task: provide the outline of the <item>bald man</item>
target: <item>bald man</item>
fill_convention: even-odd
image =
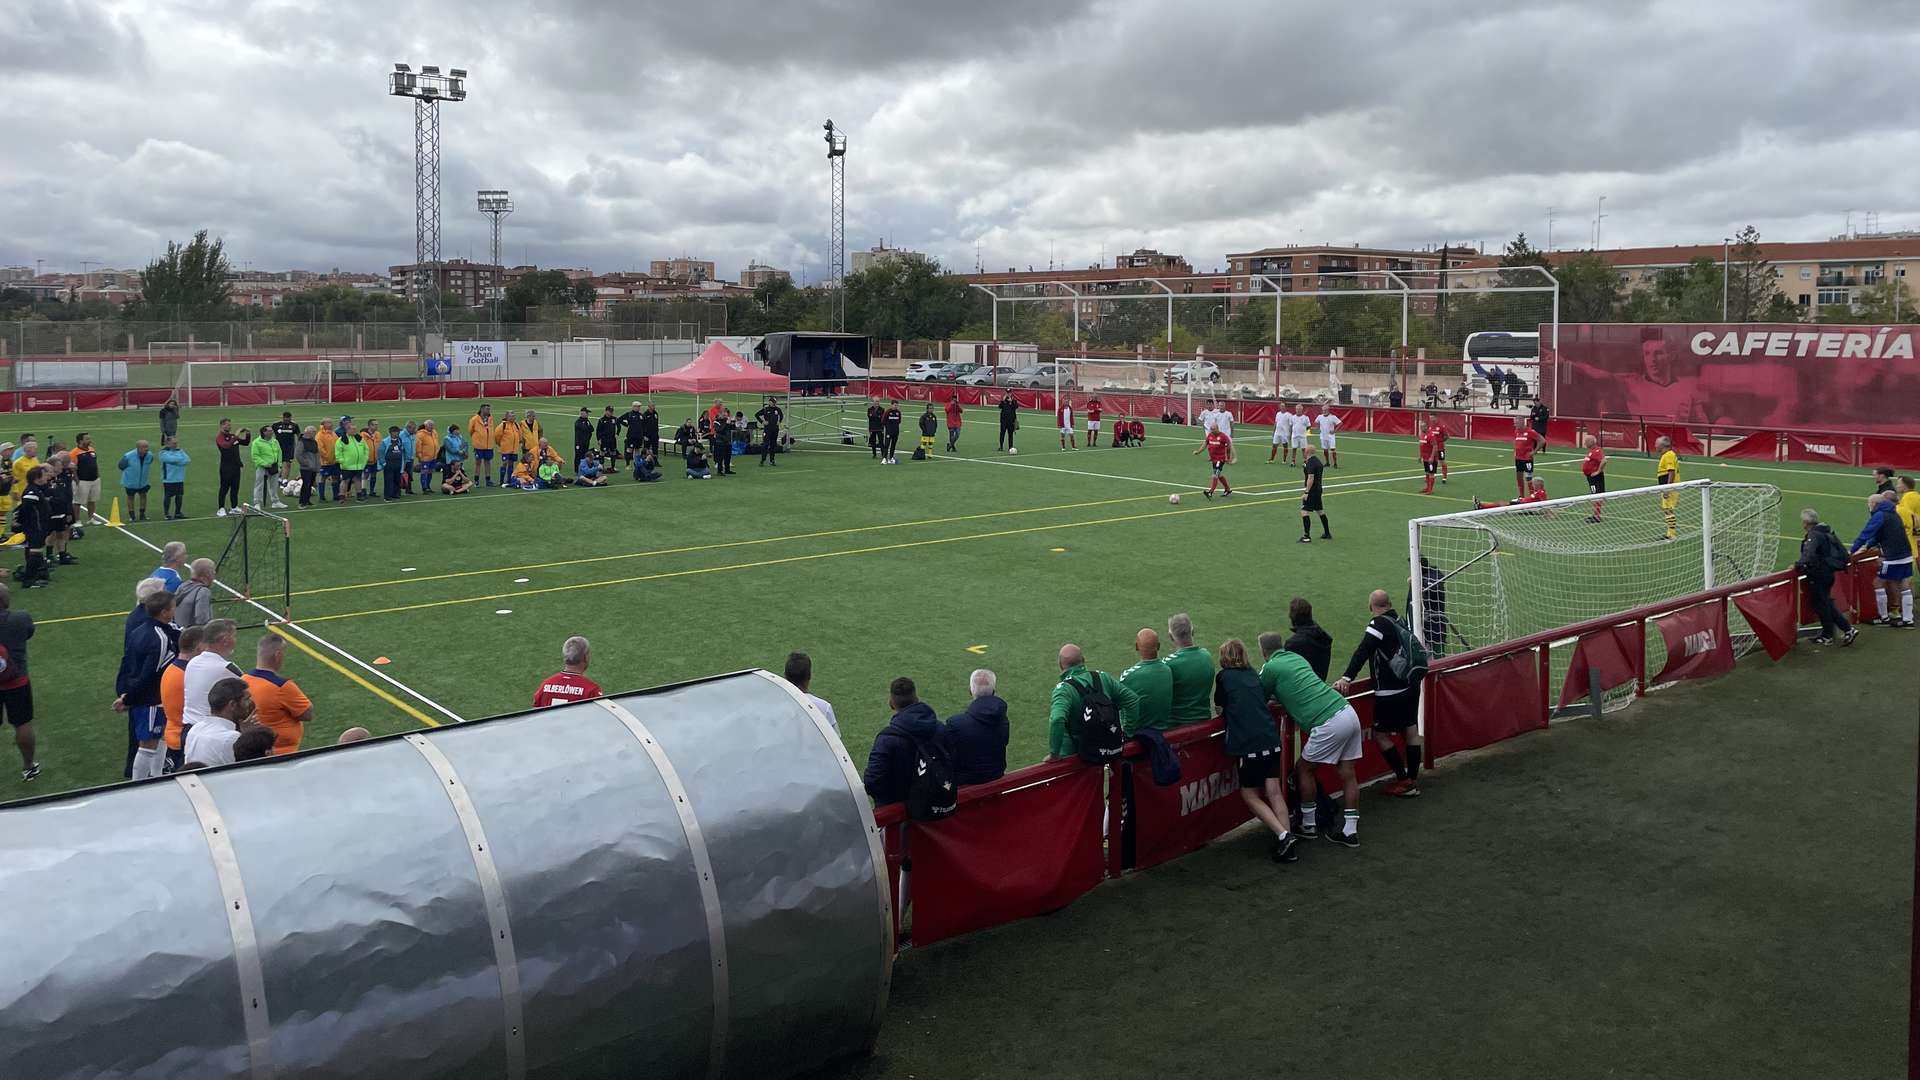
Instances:
[[[1878,612],[1877,625],[1900,628],[1914,628],[1911,583],[1915,562],[1914,551],[1909,532],[1896,510],[1896,500],[1889,494],[1877,493],[1867,499],[1869,518],[1849,550],[1852,554],[1869,547],[1878,548],[1880,565],[1875,584],[1874,595]],[[1895,615],[1896,596],[1899,610]]]
[[[371,732],[367,728],[357,726],[348,728],[340,734],[336,741],[336,745],[344,745],[368,740],[372,738]]]
[[[1049,722],[1049,760],[1078,756],[1087,761],[1086,753],[1117,756],[1117,750],[1104,737],[1104,732],[1086,730],[1087,698],[1096,687],[1115,708],[1122,735],[1130,721],[1137,730],[1140,699],[1136,693],[1108,674],[1088,669],[1081,648],[1068,642],[1059,650],[1058,659],[1061,676],[1051,694]],[[1076,733],[1089,739],[1085,754]],[[1070,728],[1069,717],[1075,721]]]
[[[1369,666],[1374,692],[1373,737],[1384,758],[1397,778],[1384,789],[1387,794],[1399,797],[1416,797],[1420,794],[1417,784],[1423,747],[1417,721],[1421,679],[1406,682],[1395,675],[1390,664],[1400,649],[1403,629],[1386,590],[1374,590],[1369,597],[1369,621],[1342,677],[1333,686],[1340,694],[1348,693],[1362,665]],[[1396,744],[1396,739],[1405,746],[1404,756]]]
[[[1121,683],[1139,698],[1136,714],[1122,719],[1125,732],[1129,737],[1142,728],[1167,729],[1175,726],[1172,717],[1173,679],[1171,670],[1160,656],[1161,643],[1158,633],[1151,628],[1142,628],[1136,635],[1134,646],[1138,660],[1121,674]]]

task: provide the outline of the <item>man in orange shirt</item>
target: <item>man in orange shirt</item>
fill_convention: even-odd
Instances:
[[[434,493],[433,473],[439,465],[440,453],[440,441],[432,419],[425,419],[416,433],[414,441],[416,466],[421,480],[420,492],[425,496]]]
[[[321,502],[339,502],[341,472],[337,457],[338,437],[331,422],[323,421],[318,424],[315,439],[317,445],[320,465],[317,489]]]
[[[475,464],[473,475],[482,478],[486,486],[495,486],[493,463],[495,445],[494,426],[489,405],[481,404],[476,413],[468,422],[468,440],[474,452]]]
[[[177,769],[182,762],[185,677],[187,662],[202,651],[203,626],[190,626],[180,632],[177,656],[162,673],[160,681],[160,696],[165,719],[163,736],[166,748],[166,771]]]
[[[525,431],[516,419],[513,411],[509,409],[494,430],[494,442],[499,454],[500,465],[499,470],[500,483],[503,487],[513,475],[526,439]]]
[[[277,633],[269,632],[260,639],[256,652],[257,667],[244,676],[256,708],[256,721],[274,733],[273,755],[289,754],[298,750],[306,725],[313,717],[313,704],[293,681],[278,674],[285,661],[286,640]]]

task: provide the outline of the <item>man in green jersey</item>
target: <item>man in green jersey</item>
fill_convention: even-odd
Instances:
[[[1261,646],[1265,661],[1259,677],[1270,701],[1279,703],[1307,738],[1296,770],[1302,818],[1301,834],[1307,837],[1321,836],[1342,846],[1358,847],[1358,784],[1355,763],[1362,753],[1362,733],[1358,715],[1342,696],[1315,674],[1305,658],[1277,647],[1274,636],[1262,635]],[[1336,767],[1343,787],[1343,821],[1318,827],[1314,765],[1327,765]]]
[[[1109,674],[1088,670],[1081,648],[1070,642],[1062,646],[1058,655],[1060,680],[1051,692],[1048,735],[1050,760],[1072,757],[1078,753],[1077,743],[1068,730],[1067,718],[1081,710],[1083,690],[1092,688],[1096,679],[1101,690],[1116,707],[1123,730],[1129,730],[1128,724],[1137,725],[1139,699],[1134,692]]]
[[[1165,660],[1172,676],[1171,721],[1175,726],[1209,720],[1213,717],[1212,694],[1216,666],[1210,651],[1194,644],[1191,619],[1185,612],[1168,618],[1168,632],[1177,650]]]
[[[1123,717],[1123,728],[1129,737],[1142,728],[1166,729],[1174,726],[1172,715],[1173,688],[1172,673],[1167,662],[1159,657],[1160,641],[1157,633],[1150,628],[1143,628],[1136,634],[1135,647],[1139,660],[1121,674],[1121,683],[1139,697],[1139,704],[1136,717]]]

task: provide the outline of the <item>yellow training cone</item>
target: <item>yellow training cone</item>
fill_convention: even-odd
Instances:
[[[111,500],[110,511],[107,522],[107,527],[122,527],[123,523],[121,519],[119,501],[117,495]]]

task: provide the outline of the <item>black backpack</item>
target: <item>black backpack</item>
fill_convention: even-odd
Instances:
[[[911,819],[921,821],[941,820],[957,809],[957,785],[952,764],[945,750],[934,741],[910,737],[916,749],[915,775],[909,781],[905,801],[906,814]]]
[[[1838,572],[1847,569],[1851,561],[1851,556],[1847,549],[1831,531],[1823,531],[1821,549],[1816,556],[1827,570]]]
[[[1092,764],[1105,764],[1120,759],[1127,738],[1121,726],[1117,707],[1104,691],[1102,677],[1098,672],[1090,672],[1089,682],[1085,687],[1069,682],[1081,695],[1081,707],[1077,713],[1069,713],[1066,719],[1066,731],[1075,742],[1080,760]]]

